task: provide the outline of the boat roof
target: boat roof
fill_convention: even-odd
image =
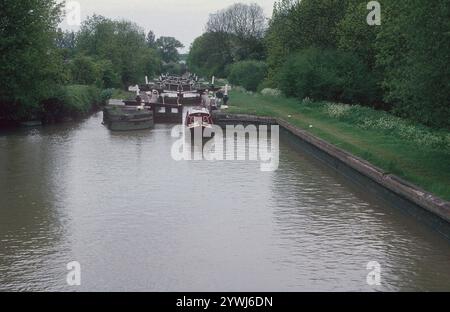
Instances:
[[[204,107],[191,107],[193,108],[189,108],[188,113],[189,114],[207,114],[209,115],[210,113],[208,109]]]

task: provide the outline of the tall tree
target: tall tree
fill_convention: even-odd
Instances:
[[[94,15],[86,20],[83,24],[80,31],[77,36],[77,51],[98,60],[107,60],[112,64],[114,72],[120,76],[123,85],[135,84],[143,79],[144,75],[151,75],[155,73],[159,70],[159,58],[155,50],[149,47],[144,30],[134,23],[126,21],[114,21],[102,16]]]
[[[375,47],[380,27],[368,25],[367,20],[368,10],[367,8],[367,0],[349,0],[349,3],[346,9],[345,15],[337,25],[337,45],[338,49],[346,52],[350,52],[364,62],[370,72],[372,77],[376,83],[375,98],[374,104],[378,107],[389,109],[390,105],[387,103],[383,103],[382,99],[383,95],[381,86],[382,82],[382,73],[379,67],[376,66],[376,51]]]
[[[261,39],[264,35],[266,27],[266,19],[262,7],[256,4],[257,3],[249,4],[238,3],[210,15],[206,28],[207,32],[223,32],[235,35],[238,39],[257,38]]]
[[[281,0],[275,4],[273,16],[270,25],[266,42],[268,49],[268,62],[272,72],[281,65],[288,55],[302,49],[306,49],[310,47],[315,47],[321,49],[335,49],[337,46],[337,26],[345,14],[348,3],[348,0]]]
[[[231,64],[233,60],[231,53],[231,48],[226,33],[215,33],[207,32],[201,36],[195,39],[195,40],[191,46],[187,62],[190,70],[204,76],[210,76],[214,75],[222,77],[226,77],[226,69],[227,65]]]
[[[147,43],[150,48],[156,48],[156,37],[153,31],[149,31],[147,34],[146,39]]]
[[[255,3],[249,4],[238,3],[210,15],[209,19],[206,26],[206,31],[215,34],[223,40],[227,40],[227,44],[234,61],[253,59],[261,60],[265,58],[265,48],[263,40],[267,27],[267,19],[264,14],[262,7]]]
[[[383,84],[386,92],[385,100],[394,105],[394,111],[401,115],[412,118],[432,126],[450,128],[450,6],[450,1],[440,1],[412,0],[407,2],[391,0],[385,0],[382,6],[382,23],[376,44],[377,52],[377,63],[383,69],[384,80]]]
[[[172,37],[163,37],[165,36],[158,38],[156,41],[156,46],[159,53],[163,61],[167,63],[173,62],[177,62],[180,60],[180,56],[178,50],[179,49],[184,47],[184,46],[181,42],[176,39]]]
[[[0,69],[0,115],[18,114],[22,116],[31,113],[41,99],[51,92],[54,85],[61,80],[61,59],[55,45],[56,31],[57,25],[60,21],[61,7],[56,1],[48,0],[44,1],[38,0],[17,1],[13,0],[3,0],[0,9]]]
[[[224,9],[211,14],[206,26],[206,32],[195,40],[191,47],[188,59],[188,64],[191,70],[201,74],[210,76],[215,75],[224,77],[228,75],[228,68],[232,63],[244,60],[264,60],[266,55],[264,41],[264,37],[267,27],[267,20],[261,7],[256,4],[246,4],[238,3]]]
[[[349,0],[349,4],[346,9],[345,15],[338,24],[337,31],[337,45],[339,49],[351,52],[359,56],[371,69],[375,69],[375,54],[376,56],[375,46],[377,34],[380,28],[375,26],[369,26],[367,23],[367,16],[368,12],[367,7],[367,0]]]

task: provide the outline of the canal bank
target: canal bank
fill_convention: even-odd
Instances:
[[[295,126],[281,118],[240,114],[214,113],[215,122],[222,125],[229,124],[277,124],[286,132],[299,139],[298,143],[302,149],[331,167],[371,193],[414,217],[450,239],[450,203],[406,181],[391,173],[380,168],[315,136],[310,133]]]
[[[40,101],[34,106],[28,108],[23,111],[19,110],[20,105],[9,103],[0,103],[0,130],[12,129],[22,127],[34,127],[42,125],[49,125],[70,122],[79,121],[86,118],[102,109],[110,98],[131,98],[134,94],[120,89],[100,89],[93,85],[66,85],[59,87],[52,91],[54,93],[47,98]]]
[[[268,96],[237,91],[232,91],[231,97],[232,101],[227,112],[232,113],[282,118],[291,124],[312,134],[386,171],[396,175],[445,200],[450,202],[450,134],[448,130],[430,129],[414,122],[396,117],[388,113],[364,107],[325,102],[314,102],[307,99],[302,101],[297,99],[280,96]]]

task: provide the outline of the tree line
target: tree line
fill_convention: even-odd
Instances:
[[[266,19],[262,9],[256,4],[249,5],[237,4],[211,15],[204,34],[193,42],[188,59],[188,66],[205,75],[216,75],[229,78],[232,83],[240,84],[253,91],[269,87],[279,89],[287,96],[362,105],[385,110],[430,126],[450,128],[450,1],[402,0],[380,0],[381,10],[381,26],[370,26],[367,21],[369,12],[367,0],[280,0],[275,3],[272,18]]]
[[[82,98],[84,102],[97,101],[111,93],[113,88],[122,89],[143,80],[144,75],[158,74],[162,71],[179,72],[184,70],[179,63],[178,49],[184,46],[174,37],[162,37],[156,38],[153,32],[146,33],[139,25],[125,20],[114,20],[98,15],[93,15],[83,22],[78,32],[61,31],[58,27],[63,17],[63,6],[54,0],[34,0],[20,1],[6,0],[2,2],[0,13],[0,73],[0,120],[17,120],[42,117],[42,115],[56,114],[62,116],[79,111],[92,104],[79,102],[72,105],[68,103],[75,98]]]

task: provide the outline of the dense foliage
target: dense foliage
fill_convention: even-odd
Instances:
[[[251,72],[245,73],[243,69],[230,64],[253,59],[267,62],[268,74],[260,88],[278,88],[287,95],[301,98],[308,97],[312,99],[339,101],[387,110],[394,114],[434,127],[450,128],[450,0],[431,2],[424,0],[401,1],[391,0],[380,0],[381,10],[381,25],[368,25],[368,16],[373,10],[366,0],[280,0],[275,2],[273,14],[266,29],[263,22],[255,24],[251,14],[243,14],[247,5],[241,4],[232,6],[211,16],[206,27],[206,32],[193,43],[189,57],[189,67],[205,75],[229,76],[231,68],[235,73],[229,77],[235,84],[239,77],[251,77],[253,68],[247,67]],[[256,33],[254,43],[249,35],[245,40],[239,40],[252,33]],[[249,25],[260,25],[258,32],[254,32]],[[246,49],[242,42],[248,43],[253,49]],[[262,41],[265,45],[265,50],[259,46]]]
[[[102,16],[94,15],[85,20],[78,32],[64,32],[57,28],[62,16],[62,4],[53,0],[34,0],[20,1],[4,0],[0,6],[0,72],[0,121],[15,121],[40,118],[49,122],[85,114],[101,101],[106,99],[112,88],[125,88],[132,84],[142,82],[145,75],[151,76],[163,70],[179,73],[185,71],[185,66],[179,64],[178,48],[183,46],[179,41],[171,37],[156,38],[152,32],[145,34],[143,29],[132,22],[111,20]],[[101,92],[102,88],[110,91]]]
[[[450,58],[450,34],[450,1],[440,1],[432,4],[426,0],[402,1],[388,0],[380,1],[382,22],[381,26],[368,26],[366,19],[368,14],[367,1],[361,0],[336,1],[332,0],[304,0],[300,2],[289,0],[281,0],[276,6],[266,40],[268,47],[269,78],[278,82],[278,87],[287,91],[287,94],[302,97],[307,94],[314,99],[331,99],[391,109],[393,113],[436,127],[450,127]],[[314,66],[304,60],[308,58],[317,60],[327,53],[323,49],[348,52],[352,54],[353,61],[343,62],[339,57],[323,66]],[[286,77],[291,73],[290,79],[294,75],[292,67],[297,68],[296,73],[304,76],[307,72],[314,78],[308,83],[298,82],[297,86],[286,86]],[[330,96],[337,93],[335,81],[343,80],[334,74],[339,67],[347,82],[339,85],[344,88],[342,97]],[[311,56],[311,50],[303,50],[309,47],[317,47],[316,56]],[[317,86],[316,93],[310,93],[312,86]],[[297,57],[291,57],[295,52]]]
[[[267,75],[267,66],[264,62],[258,61],[251,60],[247,61],[243,61],[235,63],[230,67],[230,73],[228,78],[231,83],[237,85],[241,86],[248,90],[256,91],[258,87]]]
[[[114,21],[100,16],[94,15],[85,21],[76,37],[76,53],[80,56],[73,61],[81,62],[88,68],[81,73],[86,73],[86,77],[80,76],[80,70],[76,66],[72,66],[75,70],[74,75],[75,82],[80,83],[96,83],[105,88],[125,86],[142,81],[144,75],[152,75],[159,71],[160,61],[158,53],[154,48],[149,47],[144,31],[136,24],[126,21]],[[90,60],[84,56],[90,57]]]
[[[179,48],[183,48],[184,46],[181,42],[176,39],[172,37],[164,37],[164,36],[159,38],[155,41],[155,45],[157,49],[159,54],[164,62],[168,63],[173,62],[177,62],[180,60],[180,56],[178,50]]]
[[[95,108],[96,106],[101,104],[103,99],[100,96],[100,89],[94,86],[86,85],[68,85],[57,87],[53,94],[53,96],[42,101],[40,105],[39,118],[44,121],[49,123],[58,122],[68,118],[76,118],[84,116]]]
[[[371,103],[375,100],[374,95],[374,91],[376,88],[375,80],[371,77],[365,64],[362,62],[353,54],[346,52],[330,50],[320,50],[315,48],[311,48],[299,52],[289,57],[279,71],[277,82],[280,88],[286,95],[300,98],[301,99],[307,98],[349,103]]]
[[[384,20],[375,44],[377,62],[383,73],[383,85],[385,92],[385,100],[393,104],[394,112],[402,116],[409,117],[429,125],[446,127],[450,129],[450,1],[431,1],[417,0],[406,1],[385,0],[384,5]]]
[[[56,36],[56,29],[59,19],[61,8],[55,1],[30,0],[26,1],[4,0],[1,5],[0,12],[0,109],[0,118],[11,118],[17,115],[25,116],[32,114],[32,110],[38,106],[40,100],[48,95],[55,86],[61,81],[62,65],[62,59],[59,52],[53,44]]]
[[[187,62],[191,71],[204,76],[211,76],[215,75],[221,77],[227,76],[227,66],[233,62],[233,58],[231,54],[231,49],[227,39],[228,35],[223,33],[210,33],[208,32],[195,39],[195,40],[191,46]]]
[[[437,1],[413,0],[409,1],[381,0],[381,26],[369,26],[366,19],[369,12],[366,0],[280,0],[275,3],[273,15],[268,23],[260,6],[256,4],[236,4],[210,15],[204,33],[193,42],[186,62],[191,71],[206,76],[228,77],[232,82],[245,85],[248,89],[279,88],[287,95],[320,100],[324,99],[385,109],[393,113],[431,126],[450,128],[450,0]],[[157,38],[153,32],[144,33],[143,29],[132,22],[113,20],[97,15],[88,18],[77,33],[60,31],[57,27],[62,15],[59,0],[29,0],[23,1],[3,0],[0,7],[0,119],[28,119],[43,113],[44,106],[58,96],[62,88],[71,85],[87,85],[102,89],[121,88],[142,81],[144,76],[166,71],[173,73],[183,73],[187,68],[181,61],[177,50],[183,46],[177,39],[169,37]],[[260,75],[267,72],[264,82]]]
[[[210,15],[206,28],[206,32],[195,40],[191,47],[188,59],[188,64],[191,70],[203,75],[208,76],[216,75],[217,76],[225,77],[229,74],[229,70],[228,66],[233,63],[248,60],[264,60],[266,55],[264,40],[264,36],[266,29],[266,19],[262,8],[256,4],[243,4],[239,3]]]

